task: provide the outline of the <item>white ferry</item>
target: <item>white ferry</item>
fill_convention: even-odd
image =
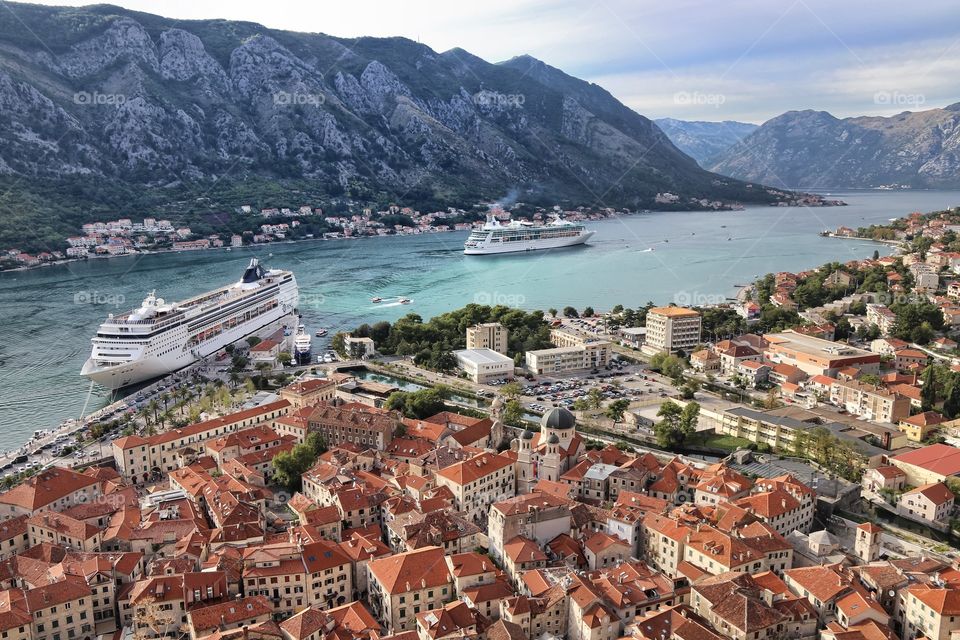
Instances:
[[[563,220],[559,215],[548,223],[540,225],[525,221],[512,220],[506,224],[502,224],[491,214],[484,225],[470,234],[464,245],[464,253],[468,255],[481,255],[528,251],[566,247],[584,244],[596,232],[586,229],[583,225]]]
[[[252,259],[239,282],[180,302],[169,303],[150,292],[139,308],[119,316],[109,314],[92,339],[92,353],[83,366],[81,374],[110,389],[117,389],[165,375],[198,361],[274,322],[296,311],[298,304],[298,288],[293,272],[281,270],[264,270],[256,259]]]
[[[310,335],[307,333],[304,324],[298,326],[297,332],[294,338],[294,354],[297,364],[310,364],[311,360],[311,347],[312,341]]]

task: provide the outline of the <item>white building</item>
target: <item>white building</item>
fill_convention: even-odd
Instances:
[[[491,380],[503,378],[513,379],[514,375],[514,363],[513,359],[490,348],[474,348],[454,351],[459,368],[463,370],[471,380],[477,383],[485,383]]]
[[[646,344],[643,350],[651,353],[664,352],[675,352],[679,350],[690,351],[700,343],[701,325],[701,316],[696,310],[680,307],[657,307],[649,310],[646,317]]]

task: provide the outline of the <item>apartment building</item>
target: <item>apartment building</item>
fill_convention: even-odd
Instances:
[[[914,488],[901,494],[898,504],[898,511],[903,515],[911,518],[923,520],[935,524],[939,524],[948,521],[953,511],[955,496],[943,482],[937,482]]]
[[[830,387],[830,402],[854,415],[873,421],[891,424],[895,424],[910,415],[910,400],[884,388],[863,383],[856,380],[835,380]]]
[[[98,551],[103,539],[103,529],[60,513],[50,512],[36,514],[30,517],[27,522],[31,547],[43,543],[58,544],[77,551],[88,552]]]
[[[643,348],[648,353],[685,351],[690,352],[700,343],[701,333],[701,316],[696,310],[680,307],[656,307],[649,310],[646,317],[646,342]]]
[[[546,493],[535,492],[498,502],[490,506],[488,526],[489,546],[490,552],[495,559],[502,559],[504,546],[506,542],[518,536],[522,536],[532,540],[542,546],[560,534],[570,532],[572,519],[568,500]]]
[[[394,432],[400,424],[400,418],[398,414],[356,402],[347,403],[322,403],[314,406],[307,416],[309,432],[319,432],[329,446],[352,445],[384,451],[392,440]]]
[[[126,480],[147,481],[155,473],[168,473],[184,466],[185,458],[181,453],[186,447],[195,450],[201,448],[209,440],[271,421],[288,413],[292,404],[286,399],[274,402],[185,427],[168,431],[145,438],[135,435],[119,438],[112,443],[113,455],[117,470]]]
[[[455,599],[456,592],[443,549],[439,547],[428,547],[370,561],[368,565],[369,581],[369,600],[374,614],[390,634],[414,630],[416,626],[416,618],[419,613],[438,608]]]
[[[863,373],[879,373],[880,355],[842,343],[833,342],[794,331],[788,330],[763,336],[768,343],[765,352],[766,360],[778,364],[783,363],[796,366],[810,376],[825,375],[834,378],[841,369],[852,367]]]
[[[479,349],[488,349],[501,354],[507,354],[508,348],[508,329],[499,323],[482,323],[466,328],[466,350]]]
[[[454,497],[454,504],[457,511],[465,512],[468,518],[481,514],[485,514],[490,504],[513,497],[516,493],[516,486],[514,460],[501,454],[483,453],[467,460],[453,464],[439,471],[436,475],[437,486],[448,486]]]
[[[40,512],[61,511],[75,505],[94,502],[102,496],[101,484],[96,478],[76,472],[70,469],[55,466],[42,471],[24,481],[20,484],[0,494],[0,519],[6,520],[25,515],[29,516]]]

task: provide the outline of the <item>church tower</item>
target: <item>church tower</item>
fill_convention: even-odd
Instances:
[[[533,460],[532,442],[534,437],[534,433],[527,428],[519,438],[519,445],[515,473],[517,486],[516,490],[518,495],[529,493],[536,482]]]
[[[862,563],[866,564],[878,560],[880,555],[880,537],[883,530],[882,528],[870,522],[860,524],[856,529],[855,536],[855,553]]]

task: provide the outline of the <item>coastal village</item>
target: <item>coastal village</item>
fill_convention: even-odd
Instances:
[[[345,362],[299,368],[297,378],[253,394],[241,409],[208,412],[189,424],[167,426],[131,416],[103,459],[43,467],[0,495],[0,632],[5,640],[179,639],[348,640],[534,640],[544,638],[587,640],[774,640],[949,640],[960,634],[960,566],[955,548],[960,477],[960,364],[956,328],[960,320],[960,213],[908,217],[897,255],[829,265],[803,273],[774,273],[744,290],[736,301],[716,307],[652,306],[635,310],[552,309],[540,318],[550,345],[517,350],[525,314],[460,327],[452,357],[397,353],[394,335],[355,331],[338,345]],[[419,381],[418,391],[402,391],[388,376]],[[364,367],[384,375],[379,382],[359,375]],[[877,233],[839,229],[838,236]]]
[[[65,238],[64,246],[33,254],[13,247],[0,252],[0,265],[9,268],[27,268],[70,260],[127,255],[147,252],[203,250],[228,247],[238,248],[250,245],[293,240],[362,238],[366,237],[421,234],[471,230],[484,216],[455,208],[427,213],[393,204],[382,211],[363,206],[357,213],[327,214],[322,208],[309,206],[255,209],[249,205],[243,205],[233,214],[238,226],[247,229],[238,233],[198,234],[187,225],[179,226],[166,219],[145,217],[140,223],[128,218],[82,224],[81,234]],[[591,210],[584,207],[564,212],[558,205],[551,210],[572,221],[597,220],[615,215],[615,210],[607,208]],[[549,215],[545,209],[538,209],[530,218],[535,221],[545,221]],[[510,213],[499,208],[495,215],[502,220],[509,220]]]

